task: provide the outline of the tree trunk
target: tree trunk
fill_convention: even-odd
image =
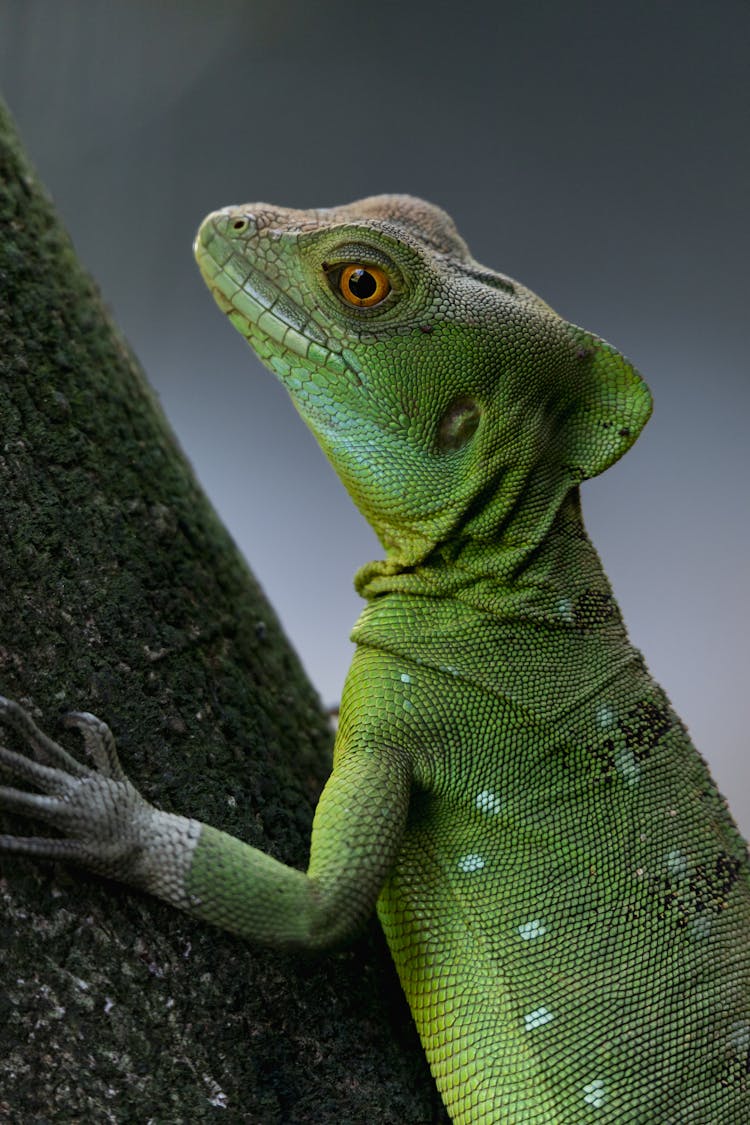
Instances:
[[[205,498],[135,361],[111,322],[22,155],[7,116],[0,107],[0,385],[2,418],[0,532],[0,691],[28,706],[49,734],[60,735],[58,715],[69,709],[92,710],[112,726],[129,777],[154,804],[208,821],[297,866],[305,866],[313,806],[328,769],[330,738],[319,704],[267,603]],[[147,898],[67,867],[3,858],[0,882],[0,1120],[5,1122],[304,1123],[419,1125],[444,1119],[383,942],[373,926],[350,950],[307,962],[255,949]],[[26,835],[39,829],[8,818],[6,824]]]

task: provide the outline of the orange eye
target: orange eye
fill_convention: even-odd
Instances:
[[[379,303],[391,292],[391,286],[386,274],[380,267],[372,265],[364,266],[355,264],[351,264],[344,267],[340,275],[338,286],[340,294],[347,303],[360,307],[370,307]]]

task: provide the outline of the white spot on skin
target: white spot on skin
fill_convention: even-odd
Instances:
[[[670,873],[677,878],[684,878],[688,871],[689,865],[689,861],[679,849],[674,849],[668,853],[666,860],[666,865]]]
[[[557,604],[557,610],[559,614],[566,622],[571,623],[574,621],[573,601],[569,598],[562,598]]]
[[[542,1006],[525,1015],[524,1014],[525,1028],[528,1032],[549,1022],[554,1018],[553,1013],[549,1011],[546,1007]]]
[[[621,748],[616,751],[615,758],[615,765],[617,770],[628,784],[633,785],[640,781],[641,767],[630,750],[626,748]]]
[[[501,811],[502,805],[502,801],[492,790],[486,789],[477,794],[475,801],[476,808],[488,815],[496,815]]]
[[[483,857],[477,853],[467,853],[459,858],[458,863],[459,870],[466,873],[481,870],[485,865],[485,861]]]
[[[459,675],[458,669],[453,666],[447,665],[439,665],[439,671],[448,674],[455,676]]]
[[[688,931],[691,937],[698,939],[704,939],[709,936],[712,926],[712,917],[704,913],[702,913],[691,919],[688,925]]]
[[[412,682],[410,675],[407,673],[400,673],[400,679],[401,683],[407,686],[410,686]],[[402,698],[402,706],[405,711],[413,711],[413,704],[409,698]]]
[[[608,705],[603,705],[597,709],[596,716],[597,722],[601,727],[606,728],[614,724],[616,720],[616,713],[614,709]]]
[[[750,1025],[744,1021],[737,1021],[732,1024],[729,1039],[729,1043],[731,1048],[738,1053],[744,1055],[750,1047]]]
[[[584,1102],[595,1108],[602,1108],[606,1101],[606,1091],[604,1081],[597,1079],[583,1087]]]
[[[547,928],[542,920],[537,919],[522,924],[517,927],[517,932],[523,940],[531,940],[542,936],[547,933]]]

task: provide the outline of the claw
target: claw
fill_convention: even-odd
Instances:
[[[39,729],[27,711],[14,701],[0,696],[0,721],[18,734],[35,752],[38,759],[43,763],[63,769],[77,777],[84,777],[87,771],[83,765]]]
[[[118,781],[127,780],[119,760],[114,737],[108,725],[89,712],[70,712],[63,719],[65,726],[77,728],[82,735],[86,752],[99,771],[106,776]]]

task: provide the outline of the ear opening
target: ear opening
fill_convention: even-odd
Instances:
[[[629,361],[602,339],[574,325],[568,325],[577,349],[579,366],[573,394],[566,404],[562,438],[564,466],[575,483],[596,476],[614,464],[633,444],[648,420],[652,410],[652,396],[644,380]]]

